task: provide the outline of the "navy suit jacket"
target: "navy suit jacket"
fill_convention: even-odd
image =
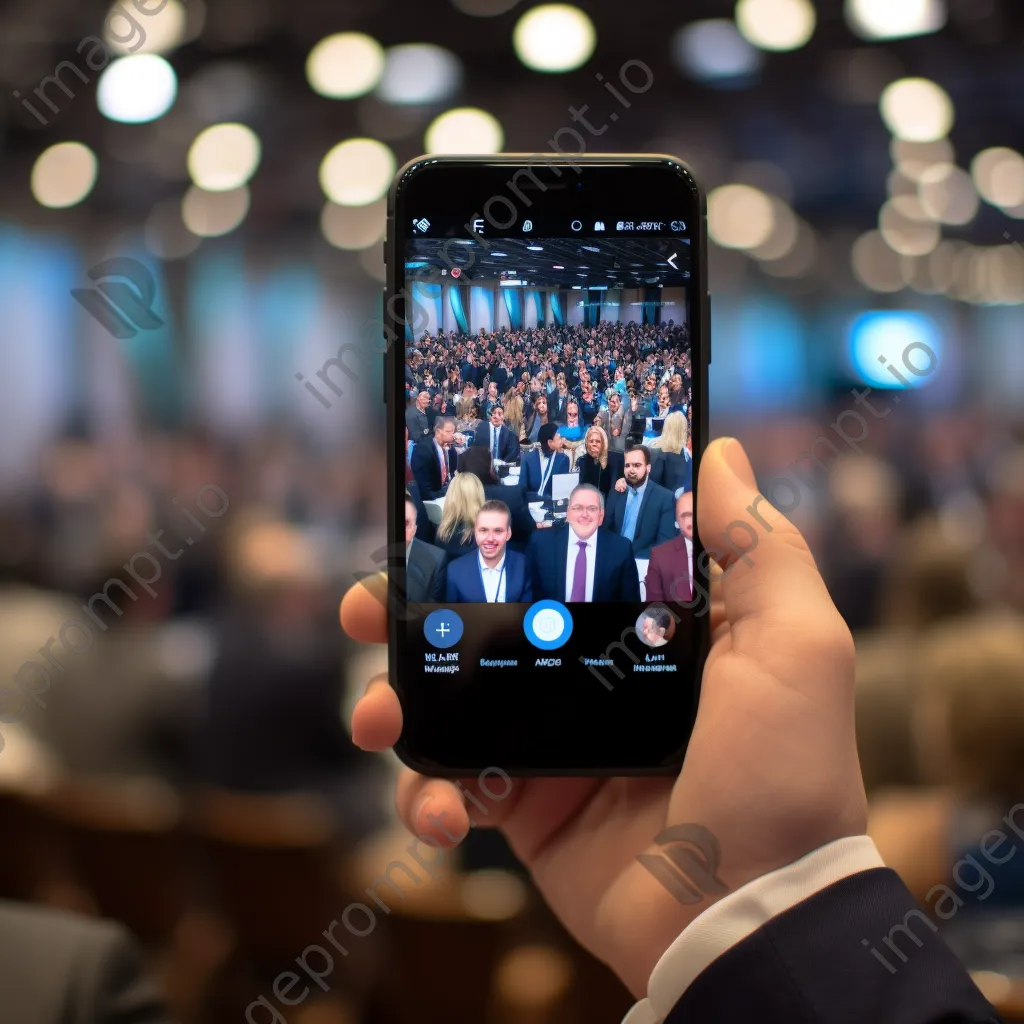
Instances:
[[[479,552],[475,550],[450,563],[447,570],[446,601],[451,603],[460,602],[486,602],[486,597],[479,565]],[[529,602],[533,600],[531,583],[526,556],[506,547],[505,558],[505,603]]]
[[[885,867],[849,875],[776,917],[722,954],[696,977],[665,1019],[665,1024],[713,1021],[723,1024],[786,1024],[814,1020],[824,1024],[999,1024],[1000,1019],[971,980],[969,974],[941,938],[941,923],[935,931],[895,872]]]
[[[446,488],[442,488],[440,459],[432,436],[421,440],[415,445],[410,460],[410,465],[423,501],[432,500],[444,494]],[[455,450],[451,448],[446,451],[449,470],[449,482],[456,472],[458,460]]]
[[[593,602],[640,602],[638,571],[629,541],[603,529],[597,531],[597,544],[593,596]],[[529,559],[534,600],[550,599],[566,602],[566,574],[570,528],[556,527],[536,531],[528,546],[526,554]]]
[[[664,487],[673,494],[680,488],[687,492],[692,491],[692,460],[687,453],[660,452],[656,455],[650,476],[653,481]]]
[[[522,460],[519,481],[520,488],[528,492],[540,493],[540,488],[542,476],[539,451],[535,450],[526,454]],[[550,473],[544,493],[544,497],[551,497],[552,493],[551,478],[557,474],[562,474],[570,472],[570,463],[568,455],[562,452],[558,452],[554,456],[555,461]]]
[[[519,458],[520,450],[520,443],[511,430],[503,424],[500,428],[498,442],[498,458],[506,462],[514,462]],[[473,441],[473,446],[480,446],[491,450],[491,434],[492,426],[489,422],[485,422],[476,430]]]
[[[675,519],[675,502],[672,492],[648,479],[638,514],[632,546],[636,558],[650,558],[651,548],[678,535]],[[625,513],[628,491],[620,493],[613,489],[608,495],[605,514],[605,527],[620,535]]]

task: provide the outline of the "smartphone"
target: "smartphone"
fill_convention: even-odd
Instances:
[[[404,727],[396,752],[406,764],[427,775],[462,778],[496,766],[511,776],[652,775],[678,771],[694,723],[710,628],[706,558],[693,525],[698,471],[707,436],[707,380],[710,351],[705,195],[690,169],[669,155],[508,155],[479,157],[420,156],[400,169],[389,192],[387,209],[384,382],[387,406],[390,676],[403,707]],[[636,413],[615,368],[643,389],[636,366],[647,358],[659,385],[681,370],[689,401],[675,382],[672,413],[655,423],[648,397]],[[454,418],[435,414],[419,389],[425,372],[447,379],[453,368],[484,397],[460,401]],[[588,378],[599,386],[599,432],[580,415],[580,388]],[[524,372],[540,384],[516,388]],[[566,375],[567,395],[554,386],[559,374]]]

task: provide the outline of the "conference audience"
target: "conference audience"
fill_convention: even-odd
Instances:
[[[608,437],[604,429],[596,425],[589,428],[585,436],[585,452],[577,460],[576,466],[579,472],[579,482],[595,486],[599,489],[606,500],[612,488],[618,480],[623,478],[624,457],[622,452],[611,450]]]
[[[451,483],[445,499],[440,522],[436,534],[435,543],[448,554],[450,558],[455,558],[475,549],[474,531],[477,514],[485,502],[484,488],[479,478],[471,473],[459,472]]]
[[[520,442],[517,434],[504,424],[505,412],[501,404],[494,402],[489,415],[489,424],[478,427],[473,440],[473,446],[485,446],[490,453],[493,459],[509,463],[515,462],[520,456]]]
[[[691,601],[693,596],[693,494],[689,491],[679,495],[675,502],[676,522],[679,528],[679,535],[652,548],[645,581],[647,601],[672,601],[685,604]]]
[[[666,417],[661,435],[650,442],[648,446],[654,459],[651,474],[652,481],[664,487],[675,495],[682,491],[692,491],[692,460],[688,447],[688,429],[685,414],[679,411],[673,411]]]
[[[579,403],[574,399],[570,399],[567,405],[565,424],[560,427],[559,432],[564,441],[574,444],[583,439],[583,424],[581,424]]]
[[[557,423],[547,423],[538,431],[539,450],[530,451],[522,458],[519,482],[521,488],[527,495],[529,500],[552,499],[552,479],[553,475],[569,473],[571,469],[570,457],[562,451],[562,441]]]
[[[430,602],[440,602],[444,587],[444,568],[447,556],[443,550],[418,538],[417,510],[414,501],[407,495],[405,504],[406,578],[406,600],[411,603]]]
[[[451,602],[515,603],[532,601],[532,588],[526,557],[508,546],[512,536],[511,516],[508,506],[500,501],[487,501],[481,507],[476,518],[474,530],[476,549],[454,560],[447,568],[446,601]]]
[[[452,479],[457,471],[458,457],[454,447],[456,438],[455,421],[449,417],[440,417],[435,421],[433,438],[425,438],[417,443],[410,460],[410,465],[423,500],[428,501],[444,496]]]
[[[636,602],[640,600],[639,580],[635,559],[629,542],[611,531],[599,529],[605,518],[603,494],[593,485],[582,484],[573,489],[569,498],[566,528],[537,530],[526,551],[530,564],[534,600],[551,599],[566,602]]]
[[[599,413],[597,419],[597,424],[603,428],[608,436],[610,449],[621,453],[625,451],[626,441],[632,427],[632,413],[628,406],[623,404],[623,396],[618,389],[611,391],[608,396],[608,406]]]
[[[406,409],[405,422],[409,435],[415,442],[428,436],[430,432],[430,425],[428,421],[427,411],[433,400],[429,387],[419,392],[415,399]]]
[[[609,496],[607,510],[608,528],[631,542],[635,557],[647,560],[653,547],[673,538],[677,534],[672,493],[650,479],[650,453],[645,446],[637,446],[624,453],[624,479],[617,482]]]
[[[523,550],[536,529],[536,525],[530,513],[525,493],[520,486],[500,484],[493,468],[491,453],[483,446],[470,446],[460,458],[460,473],[470,473],[478,477],[483,485],[486,501],[502,501],[510,510],[512,533],[511,545],[518,550]]]
[[[525,419],[523,429],[523,440],[532,444],[538,440],[540,428],[549,422],[548,417],[548,403],[546,395],[540,394],[534,400]]]

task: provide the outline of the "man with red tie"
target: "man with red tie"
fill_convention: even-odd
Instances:
[[[420,495],[425,502],[445,495],[449,481],[457,470],[457,455],[453,446],[456,440],[455,421],[451,417],[441,416],[435,420],[433,437],[420,440],[416,445],[410,460],[410,467],[419,489]]]
[[[684,604],[692,602],[693,558],[693,492],[689,491],[680,495],[676,500],[675,513],[680,532],[678,536],[652,548],[646,579],[646,601],[672,601]]]

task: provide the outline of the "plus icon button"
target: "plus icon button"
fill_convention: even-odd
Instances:
[[[462,639],[464,627],[461,617],[451,609],[438,609],[428,614],[423,624],[424,637],[431,647],[443,649],[454,647]]]
[[[445,622],[441,622],[441,623],[434,631],[440,635],[442,639],[451,631]]]

